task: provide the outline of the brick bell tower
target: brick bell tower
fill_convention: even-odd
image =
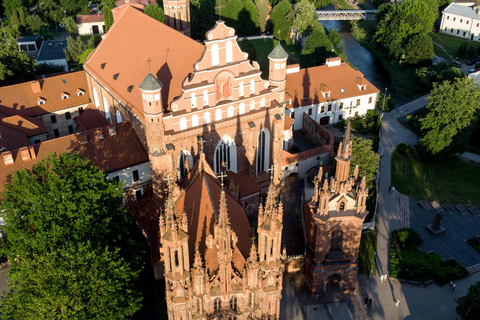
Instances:
[[[365,177],[359,178],[358,174],[359,170],[357,165],[353,174],[349,175],[352,145],[350,138],[350,123],[349,121],[343,141],[340,145],[336,159],[337,163],[335,178],[324,175],[321,167],[315,181],[314,194],[311,201],[304,205],[307,245],[305,267],[306,276],[309,287],[312,292],[321,294],[328,290],[335,289],[345,292],[355,292],[358,267],[358,256],[363,222],[368,213],[366,209],[366,201],[368,194]]]
[[[190,15],[189,0],[164,0],[163,2],[165,18],[165,24],[190,37]]]

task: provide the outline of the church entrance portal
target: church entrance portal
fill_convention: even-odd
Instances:
[[[324,116],[326,117],[322,117],[320,120],[320,125],[328,125],[330,121],[330,117],[329,116]]]
[[[329,277],[328,278],[325,285],[325,290],[328,291],[343,291],[343,279],[341,275],[337,274],[334,274]]]

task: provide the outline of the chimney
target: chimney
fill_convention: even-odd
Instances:
[[[38,80],[36,81],[31,82],[31,88],[33,93],[37,93],[41,92],[41,85],[39,81]]]
[[[104,139],[102,128],[97,128],[95,131],[95,135],[96,141],[99,141]]]
[[[88,142],[87,140],[87,136],[85,132],[79,132],[81,133],[77,133],[76,135],[80,144],[82,145],[87,143]]]
[[[29,151],[28,147],[23,147],[19,149],[19,151],[20,155],[23,162],[27,162],[31,160],[30,152]]]
[[[14,164],[14,162],[12,154],[10,151],[6,151],[2,153],[3,160],[5,165],[9,165]]]
[[[326,63],[327,67],[341,66],[341,58],[339,57],[331,57],[333,58],[328,58],[326,59]]]
[[[37,158],[35,152],[34,148],[33,146],[29,146],[28,148],[30,153],[31,159],[35,159]]]
[[[108,127],[109,136],[111,137],[116,135],[117,134],[116,129],[114,125],[112,125]]]

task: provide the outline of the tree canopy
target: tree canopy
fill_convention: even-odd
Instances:
[[[212,28],[215,24],[216,15],[215,14],[215,0],[190,0],[191,20],[191,34],[192,38],[197,39],[204,39],[206,32]]]
[[[17,44],[15,39],[11,37],[4,38],[0,37],[0,41],[3,45],[0,45],[0,85],[4,86],[7,85],[11,85],[35,79],[35,73],[36,61],[28,56],[25,52],[18,50]]]
[[[273,9],[271,15],[271,19],[273,26],[273,36],[276,38],[281,40],[289,37],[292,20],[292,8],[289,0],[281,0]]]
[[[461,319],[466,320],[473,320],[478,319],[478,315],[480,315],[480,282],[478,282],[472,285],[471,285],[466,296],[463,297],[458,300],[458,304],[456,308],[456,313]]]
[[[0,310],[4,319],[128,319],[140,308],[141,295],[136,288],[141,265],[142,250],[136,237],[138,233],[135,226],[120,207],[122,200],[121,184],[107,179],[106,175],[89,161],[84,161],[76,155],[63,153],[59,156],[53,154],[34,165],[31,170],[26,169],[13,173],[11,184],[7,184],[1,196],[3,200],[0,206],[1,215],[6,224],[4,229],[7,235],[1,250],[13,257],[8,275],[11,291],[0,301]]]
[[[315,8],[314,4],[309,2],[309,0],[302,0],[295,4],[293,14],[294,17],[292,26],[294,30],[298,32],[303,35],[317,24],[318,22],[316,15]]]
[[[163,23],[165,22],[164,12],[162,8],[155,4],[148,4],[144,9],[144,13],[149,16]]]
[[[431,92],[427,99],[428,103],[426,107],[429,112],[424,118],[420,119],[422,132],[422,136],[420,139],[420,145],[428,154],[435,155],[441,153],[446,153],[461,152],[465,151],[469,138],[478,124],[480,108],[480,89],[473,79],[467,77],[457,78],[452,82],[447,80],[439,84],[435,83]]]
[[[373,151],[373,141],[370,139],[364,139],[356,136],[352,136],[352,164],[350,167],[350,173],[354,173],[353,172],[357,163],[359,167],[359,176],[361,177],[366,176],[366,183],[367,187],[371,190],[375,190],[375,176],[377,171],[379,160],[379,155]]]

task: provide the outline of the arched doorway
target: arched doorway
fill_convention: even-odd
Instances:
[[[341,275],[337,274],[332,274],[334,275],[329,276],[326,281],[325,284],[325,290],[328,291],[343,291],[343,287],[344,283],[343,278]]]
[[[326,117],[322,117],[320,120],[320,125],[328,125],[330,121],[330,117],[329,116],[324,116]]]

